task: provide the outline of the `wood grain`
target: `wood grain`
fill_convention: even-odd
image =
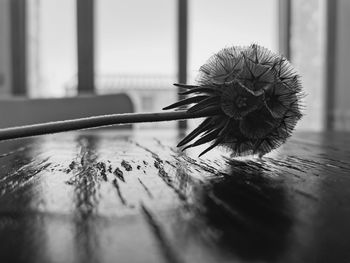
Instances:
[[[98,131],[72,132],[4,143],[0,143],[0,262],[350,262],[350,173],[350,134],[334,133],[327,134],[311,133],[296,134],[282,149],[262,158],[231,159],[229,154],[219,149],[201,158],[195,157],[203,149],[196,149],[183,153],[174,147],[181,136],[173,131]]]

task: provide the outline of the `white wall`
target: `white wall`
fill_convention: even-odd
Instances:
[[[0,0],[0,97],[2,98],[9,95],[10,91],[11,83],[11,67],[10,36],[10,6],[9,4],[11,0]]]

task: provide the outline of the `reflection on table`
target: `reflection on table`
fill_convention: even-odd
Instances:
[[[350,194],[350,140],[348,134],[322,134],[310,133],[296,134],[280,149],[260,159],[256,157],[233,159],[227,152],[217,149],[201,158],[196,158],[201,149],[181,152],[174,146],[182,135],[169,130],[93,131],[73,132],[0,143],[0,262],[37,262],[349,262],[350,212],[349,206]]]

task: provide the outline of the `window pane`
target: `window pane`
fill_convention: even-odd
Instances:
[[[150,111],[158,111],[163,107],[176,99],[176,89],[171,86],[176,79],[176,0],[165,0],[131,0],[127,1],[115,0],[97,0],[96,5],[96,84],[98,93],[109,93],[126,92],[131,98],[137,112]]]
[[[72,0],[28,0],[28,69],[29,95],[32,97],[61,97],[66,96],[68,91],[76,86],[71,84],[75,82],[77,69],[76,54],[76,1]]]
[[[291,36],[291,58],[293,63],[298,70],[302,78],[303,86],[307,95],[304,104],[308,107],[305,107],[305,115],[302,120],[298,123],[298,128],[312,130],[321,130],[323,127],[323,120],[325,112],[324,107],[324,83],[325,43],[325,0],[313,0],[307,1],[297,0],[293,0],[291,13],[292,17]]]
[[[190,0],[190,22],[189,37],[190,41],[189,50],[189,74],[192,80],[196,75],[199,68],[213,54],[225,47],[236,45],[248,45],[256,43],[272,50],[277,51],[277,35],[278,25],[277,0],[218,0],[214,1],[208,0]]]

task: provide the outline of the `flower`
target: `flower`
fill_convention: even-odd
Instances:
[[[163,109],[169,109],[192,105],[186,111],[192,113],[210,109],[217,111],[220,110],[221,114],[208,117],[179,143],[178,147],[185,146],[184,149],[211,142],[210,146],[200,154],[200,156],[217,146],[221,146],[230,150],[233,156],[241,156],[255,154],[261,156],[282,145],[291,134],[297,122],[302,117],[301,110],[302,87],[299,78],[292,66],[285,57],[278,55],[259,45],[254,44],[247,47],[235,47],[225,48],[212,56],[204,65],[200,67],[196,85],[174,84],[187,90],[180,94],[189,95],[196,95],[170,105]]]

